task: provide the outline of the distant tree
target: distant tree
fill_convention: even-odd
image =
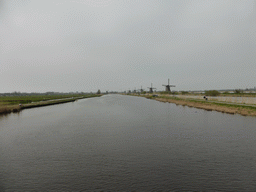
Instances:
[[[98,88],[97,94],[101,94],[100,88],[99,90]]]
[[[182,96],[183,95],[188,94],[188,92],[186,91],[181,91]]]
[[[216,96],[221,95],[219,94],[221,93],[216,90],[208,90],[210,91],[205,91],[205,95],[208,96]]]
[[[237,94],[243,93],[243,91],[238,89],[236,89],[235,92]]]
[[[170,94],[170,92],[165,91],[161,91],[160,94]]]

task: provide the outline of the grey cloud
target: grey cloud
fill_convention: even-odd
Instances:
[[[163,90],[162,84],[170,78],[173,83],[177,85],[176,90],[243,88],[256,86],[254,74],[255,68],[255,56],[254,51],[256,47],[255,26],[255,1],[203,1],[119,1],[105,0],[87,1],[81,0],[29,1],[25,0],[15,1],[1,1],[2,6],[0,16],[0,50],[1,74],[0,79],[2,92],[13,91],[37,91],[41,92],[49,90],[58,91],[96,91],[100,88],[104,90],[122,90],[142,86],[147,87],[152,82],[159,90]]]

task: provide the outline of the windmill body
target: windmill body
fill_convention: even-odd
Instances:
[[[142,89],[142,85],[140,90],[139,88],[138,91],[142,92],[141,93],[145,90]]]
[[[171,87],[175,87],[175,85],[170,85],[169,82],[169,78],[168,81],[168,85],[162,85],[165,86],[165,91],[167,92],[171,92],[170,86]]]
[[[152,93],[153,93],[153,90],[157,88],[153,88],[153,87],[151,82],[151,87],[147,87],[149,88],[149,92]]]

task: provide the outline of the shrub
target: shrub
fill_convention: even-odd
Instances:
[[[186,91],[181,91],[182,96],[183,95],[188,94],[188,92]]]
[[[161,91],[160,94],[171,94],[171,92],[163,91]]]
[[[243,91],[238,89],[236,89],[235,92],[237,94],[243,93]]]
[[[216,96],[221,95],[219,94],[221,93],[216,90],[208,90],[210,91],[205,91],[205,95],[208,96]]]

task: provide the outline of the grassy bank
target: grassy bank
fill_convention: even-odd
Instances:
[[[256,106],[248,105],[224,103],[224,102],[207,101],[194,99],[186,99],[174,97],[162,96],[154,97],[151,95],[147,95],[149,96],[141,96],[150,99],[152,99],[163,102],[176,103],[174,104],[192,107],[206,110],[211,111],[216,111],[224,113],[235,114],[240,114],[246,116],[256,116]]]
[[[94,97],[98,97],[102,95],[93,94],[89,94],[91,95],[49,95],[29,96],[12,96],[0,97],[0,114],[4,114],[14,112],[18,112],[23,109],[31,108],[40,107],[51,105],[60,104],[69,102],[73,102],[79,99],[89,98]]]
[[[168,92],[162,91],[164,92],[159,92],[156,94],[165,95],[176,95],[193,96],[205,96],[203,95],[210,96],[214,96],[231,97],[256,97],[256,93],[229,93],[225,92],[223,93],[213,90],[211,91],[207,91],[204,93],[192,93],[184,91],[178,92]]]

